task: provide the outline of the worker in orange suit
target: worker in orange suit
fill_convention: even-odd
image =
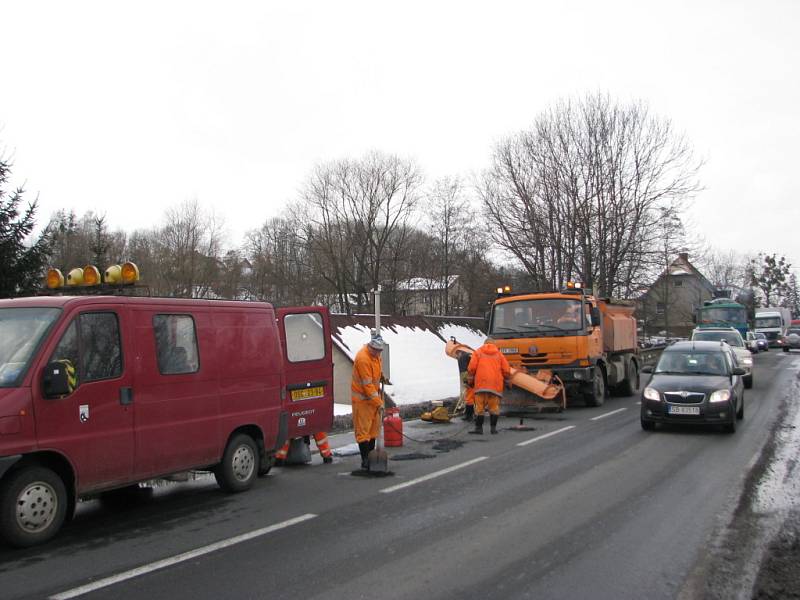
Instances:
[[[369,452],[375,448],[375,443],[380,430],[380,422],[383,403],[380,387],[382,375],[382,367],[381,354],[384,348],[384,343],[381,337],[373,337],[356,355],[354,360],[351,385],[351,398],[353,422],[355,435],[362,461],[361,467],[365,470],[369,468],[368,458]]]
[[[505,357],[494,344],[486,343],[473,353],[467,369],[474,388],[475,429],[469,432],[483,435],[484,411],[488,408],[490,415],[491,433],[496,435],[500,409],[500,401],[506,381],[511,377],[510,367]]]
[[[333,463],[332,452],[327,436],[325,432],[314,433],[313,437],[321,456],[322,456],[324,465]],[[286,460],[289,450],[291,440],[287,440],[283,446],[275,453],[275,466],[282,466]],[[310,443],[308,439],[305,443]]]
[[[458,367],[462,377],[462,388],[461,392],[465,405],[465,413],[462,420],[470,422],[474,419],[474,388],[470,382],[468,370],[468,365],[472,356],[471,353],[464,351],[457,352]]]

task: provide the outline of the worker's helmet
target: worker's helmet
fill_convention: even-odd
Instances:
[[[380,352],[384,350],[384,342],[381,336],[377,336],[372,338],[368,344],[368,346],[377,351]]]

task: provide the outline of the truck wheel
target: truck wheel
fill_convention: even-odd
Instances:
[[[59,476],[51,470],[43,467],[31,467],[21,469],[8,475],[0,491],[0,536],[13,546],[20,547],[27,547],[42,543],[56,535],[65,520],[68,501],[65,485]]]
[[[639,391],[639,374],[637,364],[633,361],[629,361],[626,371],[626,377],[619,387],[620,393],[624,396],[633,396]]]
[[[214,469],[215,478],[219,486],[224,490],[231,493],[237,493],[249,489],[255,481],[259,470],[259,454],[256,444],[251,437],[245,434],[237,434],[229,442],[224,452],[222,460]]]
[[[598,366],[593,369],[593,379],[591,392],[584,395],[585,402],[589,406],[600,406],[604,403],[606,391],[604,377],[602,371]]]

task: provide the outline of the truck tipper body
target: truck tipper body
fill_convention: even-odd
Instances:
[[[558,292],[523,294],[502,294],[492,305],[487,338],[502,351],[511,366],[535,376],[539,371],[550,370],[565,387],[568,400],[583,399],[588,405],[597,406],[602,405],[609,389],[628,396],[638,391],[640,366],[633,303],[594,297],[578,289],[567,289]],[[564,408],[555,400],[546,400],[518,386],[505,391],[501,406],[505,414],[529,413]]]

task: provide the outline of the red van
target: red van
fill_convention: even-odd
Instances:
[[[288,439],[331,429],[333,417],[333,372],[329,317],[326,307],[307,307],[276,310],[266,303],[108,296],[43,297],[0,300],[0,536],[13,546],[30,546],[50,539],[73,513],[77,498],[188,470],[212,470],[221,488],[231,492],[245,491],[272,466],[274,452]]]

